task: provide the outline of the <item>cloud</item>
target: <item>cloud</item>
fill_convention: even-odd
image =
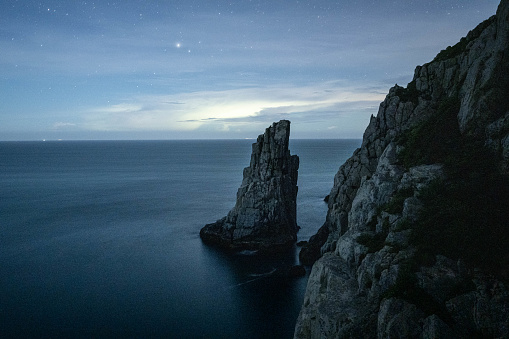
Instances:
[[[59,132],[116,131],[156,132],[177,131],[171,135],[201,137],[213,131],[229,137],[238,137],[276,120],[286,118],[293,120],[292,132],[314,131],[319,138],[326,132],[361,136],[371,114],[376,114],[379,103],[394,83],[404,85],[410,81],[415,65],[431,60],[440,49],[456,42],[480,21],[493,14],[499,1],[466,2],[459,7],[456,0],[418,2],[401,0],[388,3],[363,0],[327,2],[230,2],[224,7],[204,1],[175,3],[160,4],[157,9],[132,2],[96,2],[91,6],[77,6],[71,2],[61,2],[55,13],[41,13],[38,6],[22,6],[23,19],[18,5],[6,7],[0,31],[0,66],[6,98],[2,111],[13,112],[0,126],[3,130],[47,127]]]
[[[74,123],[66,122],[55,122],[52,127],[54,128],[52,129],[62,129],[71,127],[75,127],[78,126]]]
[[[336,125],[338,118],[360,114],[364,116],[376,114],[376,108],[385,95],[380,94],[382,88],[356,86],[344,81],[337,81],[297,87],[283,84],[278,86],[261,87],[214,91],[203,91],[165,95],[149,95],[137,97],[125,102],[94,108],[84,113],[84,126],[91,130],[116,131],[145,131],[149,130],[184,131],[206,130],[227,131],[235,127],[243,129],[258,128],[258,124],[265,124],[282,119],[288,119],[298,122],[319,125],[325,130],[332,125]]]

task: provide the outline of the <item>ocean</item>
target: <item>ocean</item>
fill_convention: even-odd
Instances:
[[[297,248],[279,256],[269,257],[247,254],[228,255],[201,242],[198,232],[203,226],[225,216],[235,203],[236,192],[242,180],[242,169],[249,165],[252,140],[195,140],[189,141],[78,141],[0,142],[0,337],[85,337],[272,338],[290,338],[303,300],[307,277],[289,279],[269,275],[274,269],[298,263]],[[361,140],[290,140],[291,153],[300,156],[298,207],[299,240],[308,240],[324,222],[327,208],[323,200],[332,187],[334,174],[360,144]]]

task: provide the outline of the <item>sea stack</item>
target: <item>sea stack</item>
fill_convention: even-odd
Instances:
[[[299,228],[296,219],[296,201],[298,189],[297,185],[299,161],[298,156],[290,154],[289,148],[290,120],[281,120],[266,129],[264,134],[258,136],[257,142],[253,144],[250,165],[244,169],[242,184],[238,190],[235,207],[223,218],[214,223],[205,225],[200,232],[200,236],[204,242],[231,250],[256,250],[262,252],[275,252],[282,251],[292,246],[296,239],[296,234]]]

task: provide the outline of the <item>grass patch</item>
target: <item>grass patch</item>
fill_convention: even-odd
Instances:
[[[360,244],[368,248],[368,253],[374,253],[381,250],[385,245],[385,241],[389,232],[390,226],[388,218],[384,218],[382,225],[382,231],[377,233],[364,233],[360,235],[355,240]]]
[[[407,88],[399,87],[397,87],[395,94],[399,97],[402,102],[412,102],[415,106],[418,104],[419,98],[419,93],[416,87],[416,81],[414,80],[409,83],[408,82]]]
[[[437,180],[421,192],[420,197],[424,204],[424,208],[417,223],[413,241],[422,250],[432,254],[441,254],[454,258],[463,258],[478,267],[498,271],[509,265],[509,259],[505,245],[509,242],[509,178],[498,172],[497,158],[492,154],[479,141],[460,135],[456,117],[459,102],[454,98],[443,101],[434,117],[407,132],[398,142],[406,148],[400,154],[403,163],[408,167],[424,164],[443,163],[448,179],[444,181]]]
[[[385,245],[385,241],[387,237],[387,233],[383,232],[372,234],[366,233],[362,234],[356,238],[356,241],[360,244],[367,247],[368,249],[368,253],[374,253],[381,250]]]
[[[394,230],[398,232],[399,231],[407,230],[412,228],[413,224],[409,219],[405,218],[404,218],[397,222],[397,223]]]
[[[423,201],[424,207],[415,225],[411,243],[416,245],[423,256],[441,254],[454,259],[463,258],[469,263],[493,273],[501,272],[509,267],[509,255],[507,251],[509,240],[509,177],[499,172],[499,157],[485,148],[482,141],[466,136],[461,135],[457,120],[457,114],[459,110],[459,101],[457,97],[450,97],[440,103],[439,107],[433,117],[404,133],[397,142],[405,148],[399,153],[400,160],[407,168],[424,164],[442,163],[448,180],[436,180],[420,192],[419,198]],[[395,196],[387,208],[392,211],[399,211],[402,197]]]
[[[427,189],[422,192],[421,197],[425,206],[416,225],[412,242],[416,244],[420,251],[431,255],[442,254],[453,259],[462,258],[467,262],[475,266],[496,274],[504,270],[509,264],[509,259],[507,248],[509,241],[509,179],[489,173],[463,173],[462,176],[446,181],[436,181]],[[470,178],[464,181],[465,176]]]
[[[453,96],[442,101],[436,113],[428,119],[417,126],[405,132],[398,138],[397,143],[405,148],[400,152],[399,157],[405,167],[409,168],[413,166],[425,164],[443,163],[452,151],[456,150],[461,144],[461,135],[457,120],[457,116],[460,106],[460,101],[457,96]]]
[[[377,220],[377,215],[376,215],[371,218],[371,219],[366,225],[369,229],[371,231],[375,232],[376,230],[376,226],[378,221]]]
[[[461,38],[459,42],[452,46],[448,46],[446,49],[439,52],[432,62],[436,62],[443,61],[453,58],[461,54],[467,50],[468,43],[473,40],[479,37],[484,29],[486,29],[494,20],[494,16],[481,23],[475,28],[468,33],[466,37]]]
[[[415,274],[417,267],[416,263],[412,260],[408,260],[401,263],[399,269],[395,284],[390,287],[383,295],[383,298],[389,298],[396,297],[405,299],[411,289],[414,288],[417,282],[417,278]]]
[[[469,41],[466,37],[462,37],[459,42],[452,46],[449,46],[445,49],[440,51],[434,59],[433,62],[443,61],[449,59],[453,58],[457,56],[466,51],[466,48]]]
[[[388,203],[382,205],[381,210],[386,212],[390,214],[399,214],[403,212],[404,202],[406,199],[412,196],[414,192],[412,188],[405,188],[407,189],[402,189],[396,192]]]
[[[393,285],[383,294],[382,299],[395,297],[406,301],[417,306],[421,310],[428,316],[434,314],[438,316],[447,323],[451,324],[453,320],[447,310],[446,306],[436,301],[423,289],[417,286],[417,278],[415,273],[418,269],[418,265],[416,261],[410,259],[401,263],[399,269],[395,284]]]

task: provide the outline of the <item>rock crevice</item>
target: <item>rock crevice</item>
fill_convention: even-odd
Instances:
[[[324,224],[301,252],[301,262],[311,263],[315,260],[308,283],[304,302],[296,325],[295,338],[334,338],[363,337],[367,338],[410,337],[421,338],[509,337],[509,292],[504,283],[509,275],[509,267],[504,267],[509,260],[501,254],[498,275],[483,270],[471,263],[466,264],[463,257],[426,252],[415,237],[422,228],[419,217],[426,207],[424,198],[433,188],[440,192],[437,183],[455,183],[456,187],[466,185],[483,166],[481,154],[491,150],[497,158],[488,172],[495,177],[509,173],[509,0],[502,0],[496,15],[482,23],[457,44],[440,52],[432,62],[416,68],[413,80],[406,87],[394,86],[380,105],[377,116],[372,116],[364,134],[362,145],[338,170],[328,201],[328,212]],[[465,158],[463,140],[478,149],[475,157]],[[501,227],[485,222],[486,234],[496,231],[506,237],[508,233]],[[451,159],[456,159],[471,171],[451,172]],[[445,222],[426,226],[439,229],[432,239],[439,244],[441,227],[445,227]],[[428,135],[436,136],[438,140],[426,139],[438,154],[429,153],[430,146],[420,140]],[[461,232],[466,233],[468,220],[462,219]],[[411,150],[421,155],[408,154],[409,145],[421,145]],[[507,225],[507,212],[497,212],[503,219]],[[498,196],[499,201],[509,201],[508,196]],[[473,247],[463,248],[464,252],[473,251]],[[469,200],[460,195],[458,201]],[[435,244],[427,244],[426,251]],[[478,175],[475,180],[486,180]]]
[[[224,248],[232,250],[241,250],[245,249],[272,252],[286,249],[295,242],[298,229],[296,217],[296,201],[298,189],[297,185],[299,161],[298,156],[289,154],[290,121],[282,120],[266,129],[265,133],[257,137],[257,142],[253,144],[250,165],[244,169],[242,184],[238,190],[235,207],[223,218],[202,228],[200,235],[203,241]]]

